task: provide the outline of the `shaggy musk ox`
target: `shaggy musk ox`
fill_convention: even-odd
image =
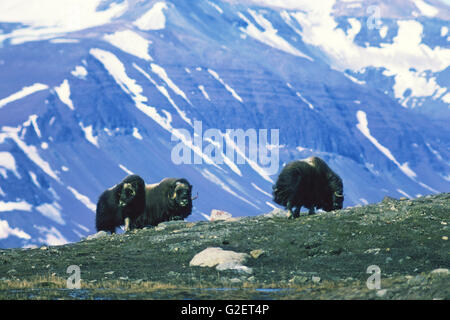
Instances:
[[[165,178],[159,183],[151,185],[147,185],[145,189],[146,196],[146,206],[144,214],[137,218],[133,227],[136,228],[142,228],[146,226],[155,226],[164,221],[177,220],[182,220],[191,214],[192,210],[192,187],[186,179],[182,178]]]
[[[143,179],[137,175],[129,175],[120,183],[110,189],[104,191],[97,202],[96,217],[96,225],[97,231],[105,230],[115,234],[116,228],[125,224],[125,229],[126,231],[133,225],[136,218],[144,213],[145,207],[145,183]]]
[[[316,207],[328,211],[342,209],[344,200],[343,191],[343,184],[341,178],[334,172],[329,167],[323,160],[317,157],[311,157],[306,159],[292,162],[286,165],[280,174],[276,183],[273,187],[274,202],[285,207],[292,213],[292,208],[296,207],[293,216],[294,218],[299,217],[301,206],[305,207],[309,209],[309,214],[313,214]]]

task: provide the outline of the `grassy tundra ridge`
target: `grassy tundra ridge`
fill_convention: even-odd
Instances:
[[[61,246],[0,250],[0,299],[446,299],[450,299],[450,245],[448,240],[450,217],[450,193],[426,196],[414,200],[386,198],[380,203],[328,212],[321,212],[311,216],[302,215],[297,219],[288,219],[284,211],[276,210],[269,214],[209,222],[205,221],[193,222],[178,221],[161,223],[157,227],[137,230],[123,234],[108,235]],[[193,266],[189,264],[196,254],[210,247],[246,254],[241,266],[228,268]],[[69,289],[67,268],[73,264],[80,268],[81,289]],[[379,267],[379,288],[369,288],[367,282],[375,274],[367,269],[372,266]]]

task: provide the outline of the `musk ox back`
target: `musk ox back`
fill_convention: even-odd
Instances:
[[[155,226],[164,221],[177,220],[183,220],[192,213],[192,187],[186,179],[182,178],[165,178],[160,183],[152,185],[147,185],[145,189],[146,197],[146,205],[144,214],[137,218],[133,226],[135,228],[142,228],[146,226]]]
[[[97,231],[103,230],[115,233],[117,227],[119,227],[125,224],[125,230],[128,230],[131,225],[134,225],[134,221],[138,216],[142,215],[145,209],[145,183],[143,179],[137,175],[131,175],[126,177],[123,181],[112,188],[105,191],[101,194],[97,203],[96,216],[96,227]]]
[[[342,208],[344,199],[343,194],[343,184],[341,178],[334,172],[329,167],[323,160],[317,157],[311,157],[304,160],[294,161],[286,165],[280,174],[276,183],[273,187],[273,192],[274,202],[285,207],[291,212],[294,207],[293,217],[298,217],[302,206],[308,208],[311,215],[315,209],[322,209],[326,211],[338,210]]]

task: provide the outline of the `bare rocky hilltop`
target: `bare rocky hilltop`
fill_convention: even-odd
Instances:
[[[62,246],[0,250],[0,299],[314,299],[450,299],[450,245],[448,240],[450,217],[450,193],[422,197],[414,200],[385,198],[381,203],[291,219],[280,209],[269,214],[210,222],[165,222],[154,228],[136,230],[125,234],[105,235]],[[67,279],[73,275],[66,270],[73,265],[80,267],[81,289],[67,288]],[[378,289],[376,280],[378,275],[380,280]]]

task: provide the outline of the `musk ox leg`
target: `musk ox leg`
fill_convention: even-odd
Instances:
[[[286,208],[288,211],[289,216],[288,217],[289,219],[293,219],[294,217],[292,210],[293,206],[292,206],[290,201],[288,201],[286,207]]]
[[[313,207],[309,209],[309,215],[311,215],[315,214],[315,207]]]
[[[130,230],[130,218],[128,217],[127,216],[124,220],[125,224],[124,227],[124,231],[126,232]]]
[[[300,216],[300,214],[301,206],[297,206],[294,211],[293,216],[295,218],[301,217]]]

